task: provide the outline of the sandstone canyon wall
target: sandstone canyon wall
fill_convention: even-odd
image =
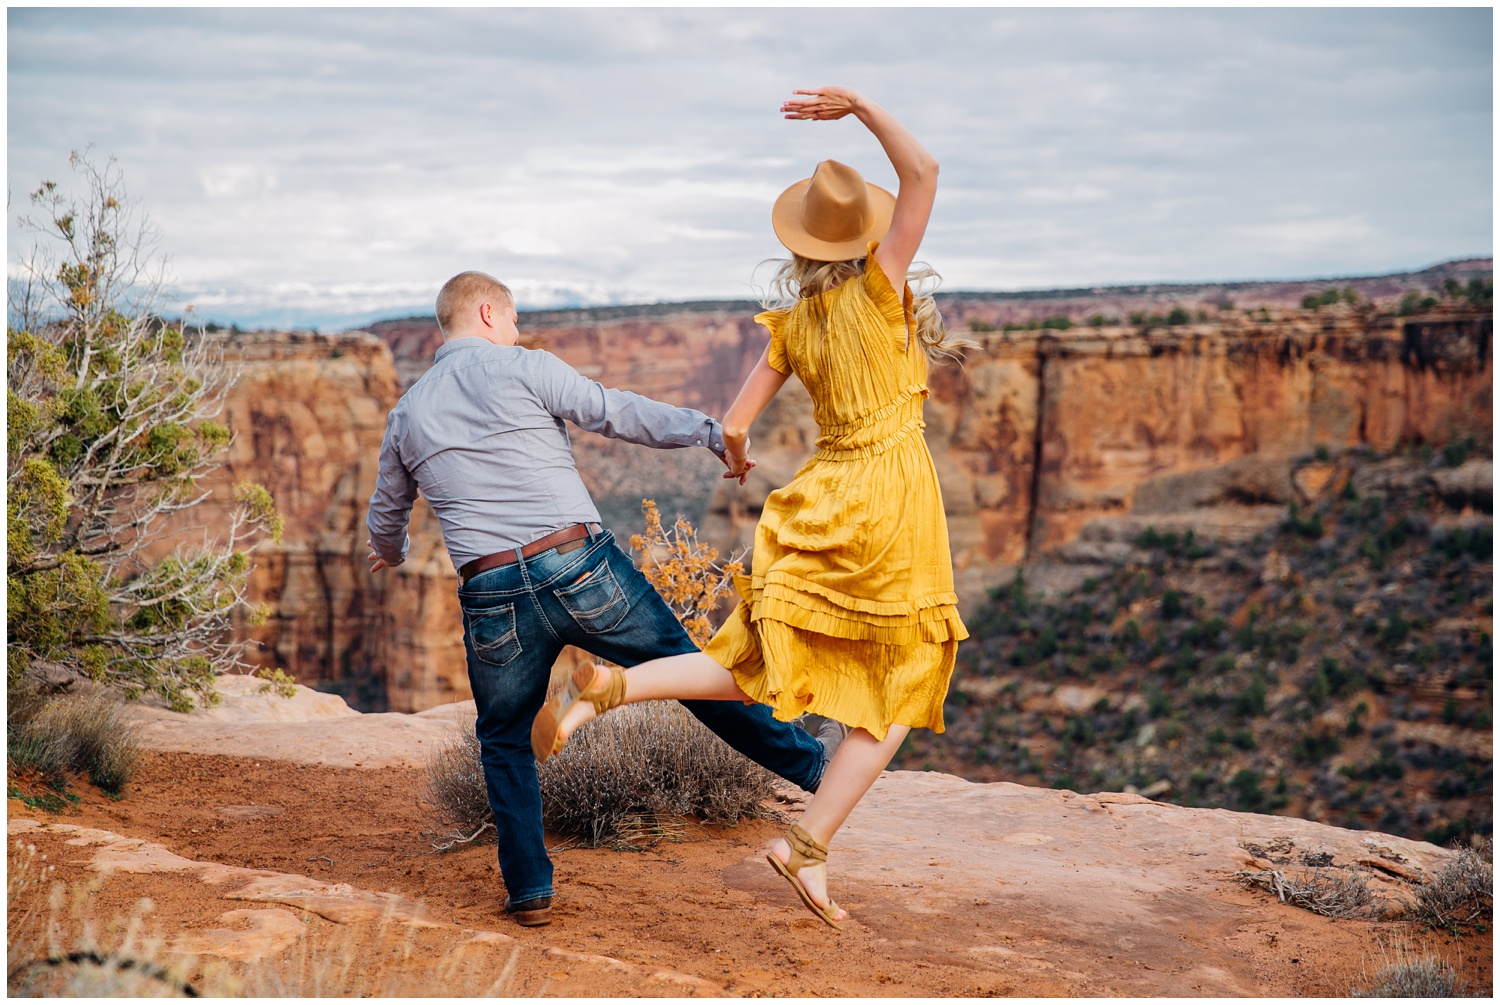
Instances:
[[[1261,526],[1293,498],[1292,459],[1320,448],[1444,443],[1466,435],[1488,444],[1492,412],[1490,315],[1452,306],[1407,319],[1370,307],[1337,305],[1316,311],[1228,312],[1211,321],[1150,330],[1120,327],[981,333],[963,366],[940,366],[932,374],[926,433],[943,488],[961,597],[970,606],[1021,564],[1040,562],[1114,520],[1182,521],[1194,526]],[[373,335],[262,334],[237,337],[229,347],[245,368],[227,408],[237,437],[224,479],[252,478],[268,485],[288,520],[285,541],[260,553],[253,589],[274,611],[266,626],[244,629],[259,644],[263,663],[284,667],[304,682],[338,687],[363,707],[414,710],[468,696],[453,572],[430,513],[419,503],[413,522],[411,558],[401,569],[373,576],[364,570],[364,518],[386,413],[404,386],[423,372],[439,339],[430,320],[372,325]],[[527,344],[546,348],[601,382],[721,414],[764,346],[765,333],[738,304],[688,307],[526,315],[522,327]],[[585,434],[575,434],[575,455],[607,522],[623,534],[639,527],[639,500],[647,496],[700,522],[704,536],[728,553],[749,543],[762,500],[806,461],[817,433],[806,392],[793,380],[754,427],[752,443],[760,465],[744,489],[718,479],[719,463],[704,451],[654,451]]]
[[[373,575],[367,571],[365,519],[387,413],[398,398],[398,384],[389,349],[379,340],[358,334],[256,333],[229,337],[225,354],[242,372],[226,403],[225,418],[236,436],[224,467],[214,476],[212,501],[221,505],[229,485],[245,479],[261,482],[272,492],[286,525],[281,543],[266,541],[256,551],[250,598],[267,605],[270,616],[263,625],[238,629],[252,643],[251,658],[262,666],[284,668],[303,683],[340,691],[358,706],[371,710],[413,711],[469,697],[455,593],[457,579],[441,542],[435,518],[420,500],[413,515],[409,560],[401,567]]]

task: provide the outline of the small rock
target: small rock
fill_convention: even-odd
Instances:
[[[1150,784],[1140,791],[1141,795],[1147,798],[1156,799],[1171,794],[1174,790],[1175,786],[1169,779],[1161,779]]]

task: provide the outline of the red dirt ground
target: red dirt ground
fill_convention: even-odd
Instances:
[[[979,962],[948,952],[943,927],[965,922],[956,905],[954,918],[908,915],[874,899],[862,905],[859,890],[834,888],[856,921],[841,935],[822,926],[758,857],[781,826],[762,820],[728,828],[689,826],[685,838],[642,851],[566,848],[556,852],[556,920],[551,926],[524,930],[507,919],[492,845],[434,855],[421,835],[425,817],[417,802],[421,773],[406,769],[343,769],[217,756],[147,752],[124,800],[112,801],[84,784],[79,805],[52,815],[10,799],[8,816],[87,826],[160,843],[184,858],[297,874],[422,901],[434,918],[469,928],[502,932],[526,946],[596,954],[651,968],[670,968],[707,979],[733,995],[800,996],[1030,996],[1111,994],[1111,971],[1124,967],[1151,969],[1150,962],[1100,958],[1097,973],[1077,974],[1008,966],[1003,958]],[[1381,964],[1381,947],[1429,947],[1460,966],[1471,993],[1491,987],[1491,936],[1487,933],[1455,939],[1402,924],[1335,922],[1267,901],[1259,894],[1232,888],[1221,895],[1274,920],[1227,941],[1223,951],[1249,960],[1265,995],[1343,996]],[[203,883],[173,874],[109,875],[89,901],[96,919],[128,917],[142,896],[152,897],[154,923],[162,933],[215,926],[218,915],[233,907]],[[518,968],[508,994],[631,994],[626,987],[571,987],[535,953]],[[92,877],[75,849],[40,835],[29,837],[57,866],[59,879],[82,882]]]

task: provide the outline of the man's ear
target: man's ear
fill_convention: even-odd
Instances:
[[[494,324],[492,320],[493,311],[493,307],[491,303],[487,301],[481,304],[479,310],[480,319],[483,325],[488,328],[493,328]]]

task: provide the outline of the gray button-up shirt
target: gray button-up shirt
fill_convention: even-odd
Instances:
[[[439,519],[446,548],[456,569],[476,558],[519,547],[573,524],[599,521],[599,515],[575,468],[564,418],[586,430],[658,448],[702,446],[722,457],[724,449],[720,424],[697,410],[670,406],[630,392],[604,388],[546,351],[496,345],[479,337],[466,337],[447,342],[437,350],[434,365],[406,391],[388,417],[367,523],[375,553],[392,565],[406,558],[408,518],[419,489]]]

